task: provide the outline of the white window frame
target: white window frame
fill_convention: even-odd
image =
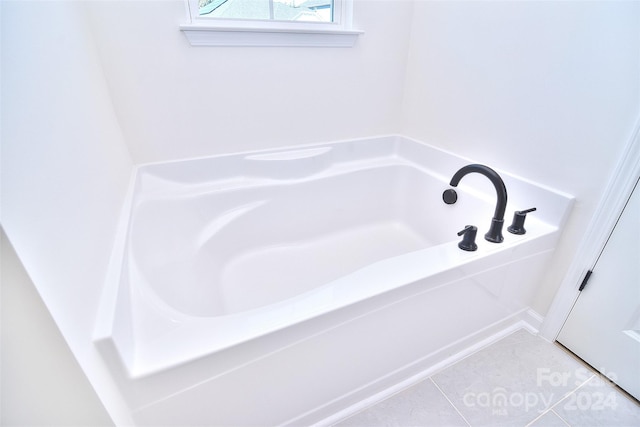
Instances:
[[[309,22],[297,21],[225,19],[199,15],[198,0],[185,0],[189,23],[179,26],[192,46],[268,46],[313,47],[352,47],[362,31],[351,29],[352,19],[353,0],[334,0],[333,11],[334,22]]]

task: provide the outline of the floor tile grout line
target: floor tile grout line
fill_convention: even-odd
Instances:
[[[471,424],[455,405],[438,385],[432,377],[427,378],[431,381],[431,382],[438,390],[450,404],[453,408],[460,416],[467,425],[467,426],[471,427]]]
[[[594,378],[596,377],[596,373],[592,373],[592,375],[587,379],[571,391],[564,394],[555,404],[551,406],[547,412],[551,411],[563,421],[567,426],[571,427],[567,420],[555,411],[554,409],[568,397],[572,394],[576,393],[578,390],[584,386]]]
[[[531,426],[540,419],[549,413],[552,413],[558,417],[563,423],[569,427],[571,427],[564,418],[563,418],[552,409],[554,407],[550,407],[550,408],[543,412],[535,418],[525,425],[525,427],[529,427]]]
[[[551,408],[548,409],[533,419],[526,424],[525,427],[528,427],[537,421],[551,411]]]
[[[599,377],[620,393],[637,405],[640,406],[640,400],[635,398],[608,377],[598,369],[593,366],[584,360],[568,348],[559,342],[555,340],[554,344],[564,352],[570,356],[584,366],[588,370],[594,373],[596,377]]]
[[[540,414],[535,418],[525,425],[525,427],[529,427],[538,420],[548,413],[548,412],[552,410],[550,409],[546,411],[545,411]]]
[[[571,427],[571,426],[568,421],[563,418],[565,417],[563,417],[551,408],[550,411],[551,412],[555,414],[561,421],[569,427]]]
[[[557,402],[549,407],[542,413],[534,419],[524,426],[527,427],[533,424],[539,419],[545,415],[550,412],[554,413],[557,417],[561,419],[563,423],[570,427],[571,427],[565,419],[553,410],[554,408],[562,402],[569,396],[577,391],[584,386],[596,376],[596,374],[592,372],[592,373],[589,377],[579,384],[574,388],[566,392],[559,398]]]
[[[562,402],[569,396],[584,386],[596,376],[596,373],[592,369],[588,369],[591,373],[586,379],[579,383],[578,383],[570,390],[561,395],[556,403],[550,406],[542,413],[525,425],[529,426],[549,412],[551,412],[559,418],[567,426],[571,427],[566,420],[553,410],[553,409]],[[462,413],[458,408],[448,397],[445,392],[441,389],[433,378],[433,375],[429,377],[429,378],[436,387],[453,407],[467,424],[471,427],[471,424]]]

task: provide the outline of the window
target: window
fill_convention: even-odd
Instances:
[[[333,22],[334,0],[199,0],[198,5],[198,16],[224,19],[266,20],[317,22]]]
[[[351,29],[351,12],[352,0],[187,0],[190,22],[180,27],[192,45],[197,46],[318,46],[349,47],[353,45],[361,31]]]

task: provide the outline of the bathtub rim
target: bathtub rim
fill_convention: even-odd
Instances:
[[[123,365],[127,368],[130,378],[142,378],[172,367],[172,365],[150,369],[130,369],[139,365],[135,344],[121,344],[128,339],[122,336],[122,331],[117,331],[116,322],[124,320],[116,318],[119,295],[123,291],[120,280],[123,270],[123,254],[125,250],[132,207],[134,202],[136,183],[141,170],[147,166],[183,163],[184,161],[226,157],[234,155],[251,155],[275,153],[300,147],[309,148],[357,142],[376,141],[388,143],[393,149],[393,155],[400,157],[398,152],[401,145],[411,144],[433,150],[442,155],[454,157],[460,163],[473,162],[466,158],[416,140],[399,135],[390,135],[370,138],[366,137],[333,142],[232,153],[178,160],[167,162],[156,162],[141,164],[134,167],[125,201],[122,208],[121,219],[118,223],[118,228],[102,294],[99,308],[96,318],[94,341],[101,348],[108,342],[115,347]],[[500,171],[501,175],[550,192],[566,200],[565,212],[556,225],[550,225],[543,221],[542,223],[551,227],[547,234],[556,235],[566,221],[574,197],[567,194],[530,181],[509,173]],[[503,251],[514,245],[504,243],[489,252]],[[478,258],[480,253],[466,254],[471,261]],[[257,335],[264,336],[287,326],[283,324],[280,328]],[[194,359],[207,356],[203,354],[180,362],[186,363]],[[521,237],[527,240],[532,239],[533,233]],[[310,319],[327,313],[323,312],[314,314]],[[455,241],[443,244],[453,247]],[[345,305],[340,308],[359,303],[357,301]],[[193,317],[180,312],[186,319]],[[410,162],[417,167],[424,168],[420,164]],[[445,177],[436,171],[432,171],[435,175]],[[428,248],[416,252],[432,250],[434,248]],[[240,343],[236,343],[224,348],[229,348]],[[128,347],[130,351],[122,351]]]

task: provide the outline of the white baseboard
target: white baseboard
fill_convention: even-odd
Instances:
[[[311,425],[319,427],[330,426],[339,422],[402,391],[415,385],[447,367],[496,342],[518,330],[525,329],[536,336],[544,318],[532,309],[525,309],[505,319],[432,354],[426,356],[352,392],[286,422],[283,426],[306,425]],[[344,402],[353,401],[355,396],[363,396],[356,403],[345,406]],[[381,390],[381,384],[391,384]]]
[[[528,331],[537,336],[544,320],[544,317],[532,309],[527,309],[521,313],[521,326]]]

